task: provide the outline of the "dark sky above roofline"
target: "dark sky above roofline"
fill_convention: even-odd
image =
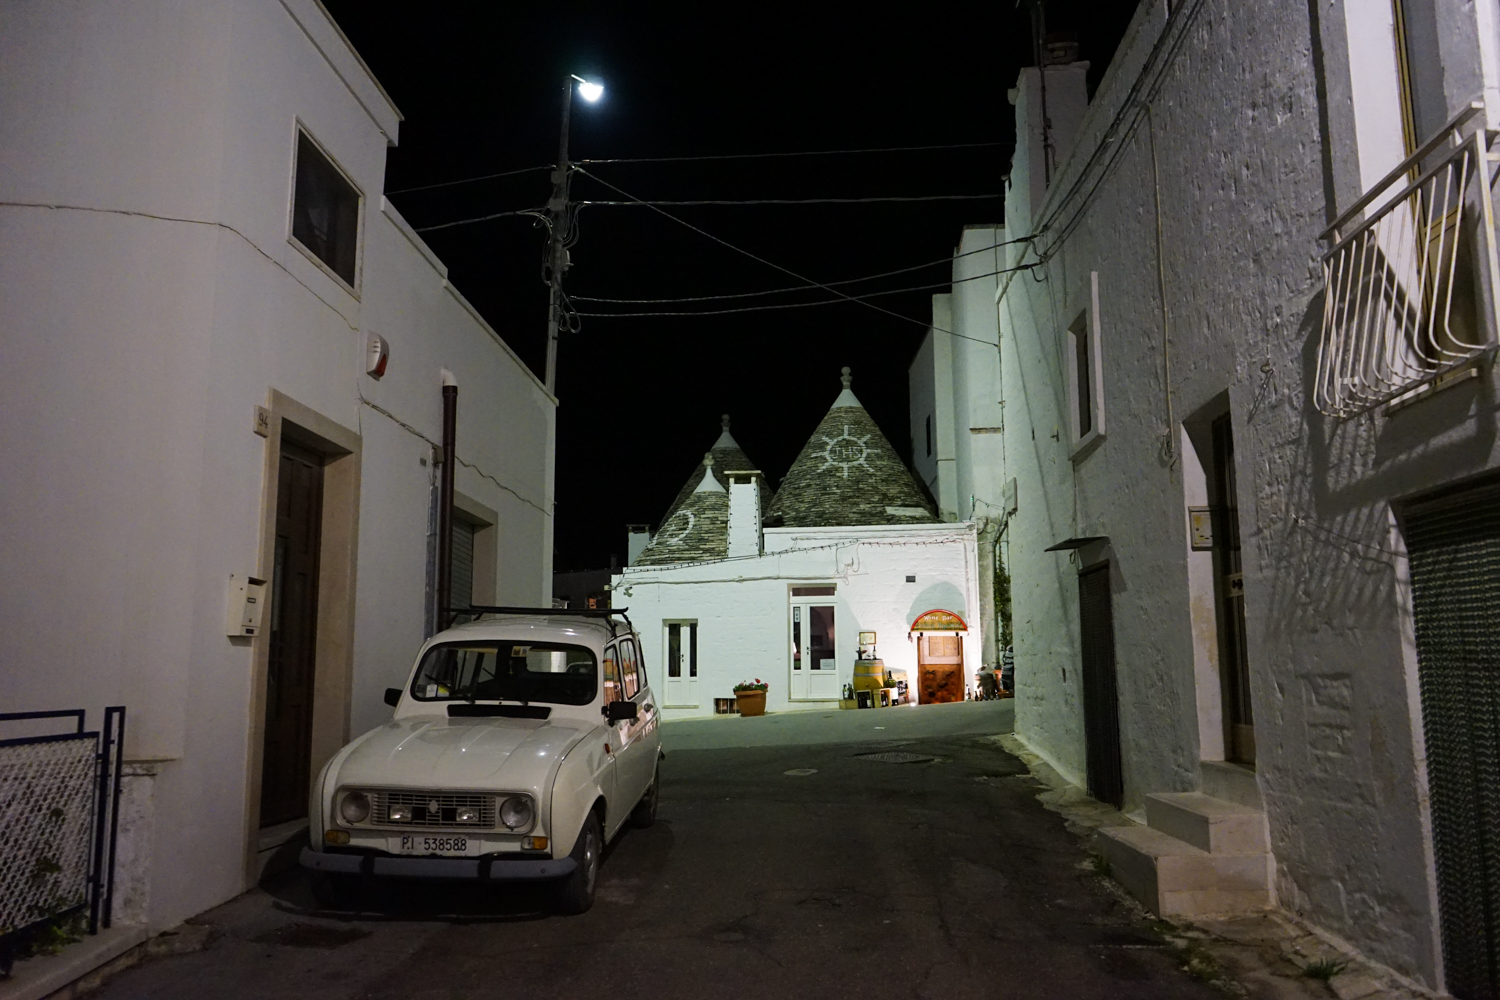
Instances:
[[[406,116],[399,147],[389,153],[387,191],[552,163],[556,150],[561,81],[570,72],[601,77],[608,90],[599,106],[574,105],[572,155],[595,159],[983,143],[999,146],[874,155],[664,164],[603,164],[590,169],[613,185],[646,199],[838,198],[999,192],[1008,167],[1014,119],[1004,95],[1031,54],[1029,17],[1009,3],[914,9],[873,17],[869,6],[807,5],[792,7],[605,3],[388,6],[326,0],[327,7]],[[732,413],[734,438],[778,483],[837,393],[839,367],[852,366],[860,399],[904,459],[909,459],[906,369],[931,317],[931,291],[914,291],[875,300],[913,323],[849,304],[694,318],[589,319],[563,342],[559,362],[556,569],[603,567],[625,550],[625,524],[657,522],[712,439],[721,413]],[[997,200],[905,203],[680,207],[668,210],[725,240],[820,282],[839,281],[945,258],[967,225],[1001,218]],[[566,288],[580,297],[661,298],[752,292],[796,283],[644,208],[584,208]],[[425,233],[458,287],[534,370],[543,368],[546,297],[540,274],[544,234],[522,215]],[[548,195],[546,170],[390,197],[414,227],[541,205]],[[1097,84],[1136,6],[1134,1],[1049,0],[1049,28],[1075,31]],[[941,282],[950,270],[937,266],[857,287],[865,291]],[[574,197],[618,199],[609,189],[579,177]]]

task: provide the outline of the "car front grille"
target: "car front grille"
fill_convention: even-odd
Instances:
[[[372,801],[371,821],[374,825],[409,827],[490,829],[496,826],[496,801],[493,796],[468,793],[431,792],[416,790],[373,790],[369,793]],[[411,818],[397,821],[390,820],[390,811],[393,806],[408,806],[411,810]],[[477,809],[478,820],[460,822],[457,815],[461,809]]]

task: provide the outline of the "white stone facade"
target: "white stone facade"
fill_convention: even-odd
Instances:
[[[1015,96],[1018,136],[1004,234],[1009,264],[1033,266],[1001,281],[999,301],[1006,476],[1017,480],[1018,510],[1007,526],[1014,606],[1018,736],[1080,785],[1086,770],[1080,662],[1079,568],[1109,564],[1126,811],[1139,811],[1148,793],[1207,790],[1209,765],[1226,758],[1211,562],[1192,546],[1187,508],[1205,503],[1207,421],[1229,413],[1234,442],[1257,783],[1269,823],[1277,900],[1407,976],[1441,989],[1443,974],[1407,567],[1393,509],[1401,498],[1500,467],[1492,400],[1500,389],[1494,371],[1404,410],[1333,422],[1310,399],[1324,309],[1320,232],[1401,158],[1373,123],[1395,113],[1368,84],[1367,31],[1354,0],[1308,5],[1192,1],[1142,4],[1091,104],[1077,63],[1046,70],[1057,163],[1040,183],[1039,71],[1024,70]],[[1420,141],[1471,100],[1494,94],[1495,4],[1406,6],[1431,15],[1434,67],[1441,66],[1442,90],[1417,117]],[[1077,378],[1076,337],[1087,336],[1097,380]],[[1092,393],[1094,427],[1080,434],[1079,392]],[[1070,552],[1047,547],[1085,536],[1103,540]]]
[[[972,690],[984,633],[974,609],[979,605],[974,524],[955,524],[765,529],[764,554],[682,565],[629,567],[613,578],[613,604],[626,608],[642,639],[649,675],[668,719],[713,715],[715,698],[731,698],[735,683],[760,679],[768,682],[767,712],[837,709],[838,692],[852,680],[860,630],[877,632],[877,651],[887,668],[906,669],[916,700],[917,650],[909,629],[917,617],[933,608],[954,611],[970,626],[963,639],[966,685]],[[835,594],[815,601],[834,605],[837,672],[833,698],[791,699],[791,608],[794,588],[833,587]],[[697,687],[669,685],[666,662],[666,624],[697,623]]]
[[[999,627],[996,616],[994,567],[1003,542],[1002,530],[1005,509],[1004,412],[1000,391],[1000,359],[994,298],[1007,257],[1001,228],[973,224],[964,228],[952,265],[953,292],[933,296],[933,324],[909,367],[909,410],[914,469],[938,504],[940,516],[947,521],[969,520],[975,524],[980,572],[980,611],[986,627],[982,656],[985,667],[1000,666]]]
[[[441,440],[441,371],[459,382],[457,491],[472,510],[493,513],[491,593],[501,604],[544,605],[550,601],[555,400],[450,284],[444,267],[382,195],[387,147],[395,144],[400,114],[316,0],[191,4],[154,0],[79,5],[49,1],[7,5],[0,46],[0,391],[7,404],[0,440],[7,456],[0,496],[0,706],[20,710],[128,706],[127,759],[126,857],[138,866],[121,879],[127,915],[162,929],[241,892],[257,873],[258,707],[264,702],[266,638],[226,638],[226,586],[230,574],[270,578],[277,440],[297,429],[326,444],[323,568],[340,578],[320,581],[313,773],[342,742],[389,717],[380,691],[403,681],[427,626],[434,442]],[[358,270],[351,288],[289,238],[293,156],[299,130],[311,136],[361,193]],[[364,374],[368,335],[390,342],[390,367],[380,381]],[[272,419],[257,434],[257,406]]]

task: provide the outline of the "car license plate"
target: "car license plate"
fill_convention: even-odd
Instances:
[[[399,838],[399,849],[401,853],[432,855],[467,855],[469,848],[468,838],[460,836],[436,836],[404,835]]]

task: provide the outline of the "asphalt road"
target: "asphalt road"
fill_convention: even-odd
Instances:
[[[558,998],[843,997],[1166,998],[1219,995],[1183,973],[1162,940],[1101,885],[1061,818],[1040,808],[1023,765],[988,736],[1010,729],[1008,702],[807,715],[667,724],[661,817],[653,828],[627,831],[608,850],[595,908],[578,918],[547,916],[538,891],[469,893],[422,888],[381,895],[356,917],[316,912],[300,872],[292,872],[201,917],[217,934],[202,952],[151,960],[120,975],[94,995],[108,1000],[221,997],[374,998]],[[895,763],[858,756],[889,751],[928,759]]]

